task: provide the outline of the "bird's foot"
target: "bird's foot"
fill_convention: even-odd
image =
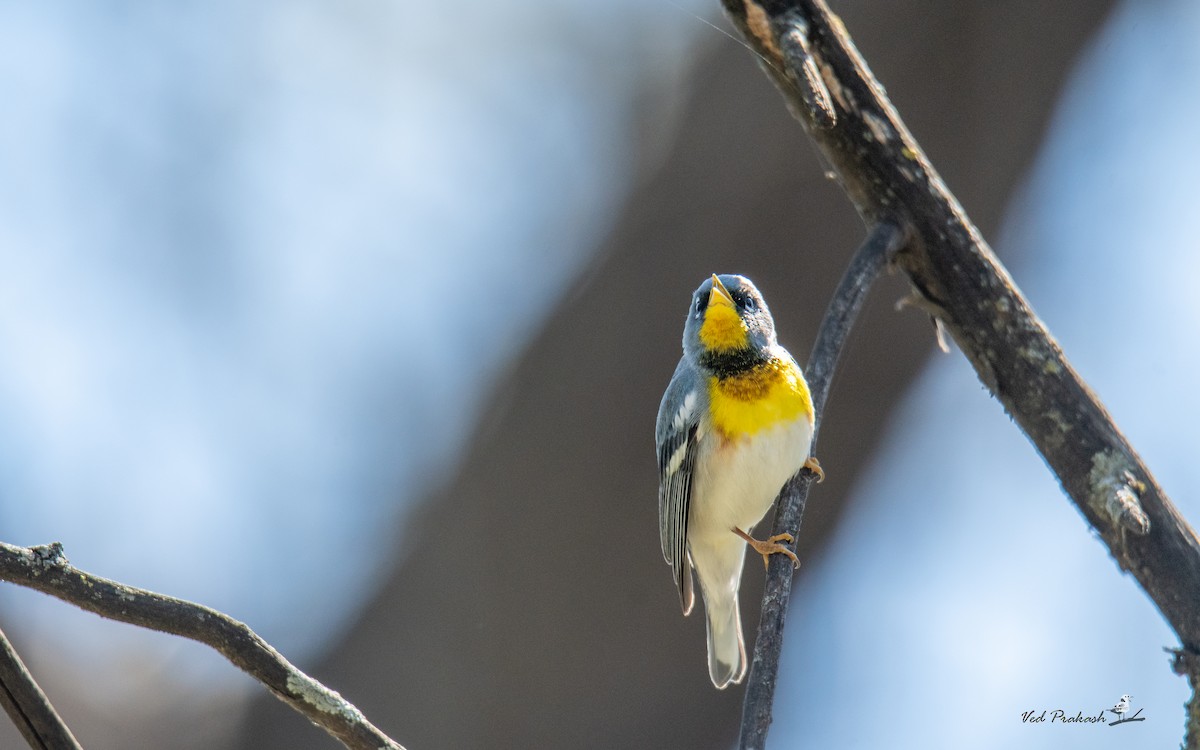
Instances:
[[[802,468],[807,469],[815,474],[817,483],[823,482],[825,478],[825,474],[819,462],[816,457],[810,456],[805,461]]]
[[[731,530],[747,542],[751,547],[763,557],[764,568],[767,567],[769,556],[773,554],[783,554],[791,559],[795,568],[799,568],[800,563],[796,555],[779,541],[793,542],[794,538],[791,534],[785,533],[772,536],[764,541],[755,539],[744,531],[736,527]]]

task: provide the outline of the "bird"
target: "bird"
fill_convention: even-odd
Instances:
[[[1119,701],[1109,710],[1118,717],[1118,721],[1122,720],[1129,709],[1132,696],[1128,695],[1122,695]]]
[[[695,600],[693,570],[702,595],[706,614],[709,676],[718,690],[741,682],[748,668],[739,610],[738,595],[747,544],[763,557],[764,566],[770,554],[784,554],[798,567],[797,555],[781,542],[795,541],[787,532],[759,541],[749,533],[772,506],[785,483],[805,466],[824,479],[819,462],[809,455],[814,427],[812,395],[802,372],[792,355],[778,343],[773,319],[760,291],[747,277],[733,274],[711,275],[692,296],[683,332],[683,354],[661,400],[655,432],[659,472],[658,504],[662,553],[671,567],[685,617],[691,613]]]

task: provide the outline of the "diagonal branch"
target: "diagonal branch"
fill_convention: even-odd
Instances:
[[[727,12],[755,50],[791,109],[832,167],[851,201],[869,226],[886,217],[899,217],[912,237],[892,263],[909,277],[922,308],[930,312],[954,338],[984,383],[1036,447],[1068,495],[1123,570],[1131,573],[1178,635],[1182,648],[1175,666],[1196,686],[1200,675],[1200,540],[1175,508],[1102,405],[1074,369],[917,144],[852,43],[840,20],[831,14],[824,0],[722,0]],[[1200,693],[1192,693],[1186,746],[1200,749]],[[762,747],[766,733],[748,735],[745,723],[742,747]],[[768,679],[760,673],[747,688],[747,701],[759,694],[754,680]],[[763,717],[748,706],[744,717]]]
[[[832,379],[849,333],[871,286],[889,259],[899,251],[906,240],[905,230],[895,222],[885,221],[876,225],[853,259],[834,294],[821,325],[806,367],[816,418],[813,437],[814,452]],[[794,571],[791,561],[779,554],[770,558],[764,592],[761,617],[749,674],[742,719],[742,747],[762,747],[770,721],[780,654]],[[806,469],[792,479],[781,491],[772,534],[796,533],[800,526],[814,474]]]
[[[64,556],[61,544],[24,548],[0,542],[0,579],[43,592],[103,617],[191,639],[212,647],[238,667],[263,684],[280,699],[352,750],[404,750],[401,746],[370,723],[357,708],[336,693],[296,668],[246,625],[208,607],[130,586],[89,574],[71,565]]]
[[[0,630],[0,703],[30,747],[36,750],[81,750],[80,746],[69,729],[59,716],[18,655],[6,635]]]

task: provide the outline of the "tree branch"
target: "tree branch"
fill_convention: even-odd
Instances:
[[[816,420],[812,440],[814,452],[832,379],[849,333],[871,286],[889,259],[899,251],[906,240],[905,230],[896,222],[884,221],[875,226],[852,260],[836,290],[824,317],[806,367],[807,379],[811,390]],[[780,554],[770,558],[764,591],[762,611],[749,674],[742,718],[742,747],[762,747],[769,727],[779,661],[794,571],[793,563]],[[786,484],[780,494],[772,534],[798,533],[814,473],[806,469]]]
[[[264,685],[280,699],[352,750],[404,750],[401,746],[370,723],[356,707],[295,667],[246,625],[212,609],[191,602],[128,586],[81,571],[68,562],[59,543],[31,548],[19,547],[0,542],[0,579],[43,592],[103,617],[191,639],[210,646]]]
[[[55,710],[19,657],[6,635],[0,630],[0,703],[29,745],[36,750],[81,750],[80,746],[69,729]]]
[[[722,0],[726,11],[746,37],[793,112],[832,167],[861,217],[871,226],[887,216],[901,219],[912,238],[896,256],[893,264],[906,273],[922,306],[943,324],[974,367],[981,381],[997,398],[1042,455],[1066,492],[1123,570],[1130,572],[1174,629],[1188,657],[1200,655],[1200,542],[1101,404],[1068,361],[908,131],[840,23],[821,0]],[[1194,692],[1189,712],[1188,747],[1200,749],[1200,698]],[[1195,686],[1200,678],[1196,658],[1178,658],[1176,664]],[[765,734],[747,737],[743,726],[743,747],[760,747]],[[756,676],[752,673],[746,699],[757,695]]]

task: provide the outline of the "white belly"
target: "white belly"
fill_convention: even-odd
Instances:
[[[722,547],[735,542],[739,547],[745,543],[730,531],[735,527],[748,531],[764,517],[786,481],[799,471],[807,458],[811,442],[812,428],[807,419],[803,417],[791,423],[760,432],[735,442],[726,442],[716,432],[707,431],[699,446],[689,514],[688,539],[691,545],[711,545]]]

